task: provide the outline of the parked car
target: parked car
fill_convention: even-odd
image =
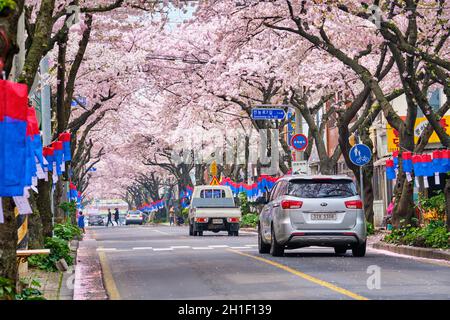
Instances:
[[[99,226],[103,226],[104,224],[104,220],[102,216],[100,215],[89,215],[88,220],[88,225],[91,226],[95,226],[95,225]]]
[[[216,233],[222,231],[227,231],[229,236],[239,236],[239,224],[241,217],[240,209],[236,207],[231,189],[227,186],[216,186],[206,185],[194,187],[193,193],[190,202],[188,219],[189,221],[189,235],[194,236],[203,236],[203,231],[211,231]]]
[[[142,212],[138,210],[134,210],[136,211],[130,211],[126,214],[125,219],[125,225],[133,224],[137,224],[142,225],[144,222],[144,216]]]
[[[335,254],[345,254],[347,250],[351,249],[354,256],[361,257],[365,255],[366,249],[366,223],[361,199],[357,193],[355,185],[351,178],[344,176],[316,176],[294,175],[280,178],[271,191],[268,199],[260,198],[256,201],[265,204],[260,214],[260,221],[258,227],[258,245],[260,253],[270,253],[274,256],[280,256],[284,254],[285,249],[295,249],[310,246],[334,247]]]

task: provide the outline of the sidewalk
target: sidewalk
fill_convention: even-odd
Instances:
[[[30,279],[37,280],[40,284],[42,286],[36,289],[40,290],[43,294],[46,300],[60,300],[60,294],[61,282],[63,274],[62,272],[49,272],[37,269],[29,269],[28,274],[22,279]]]
[[[79,245],[77,253],[77,263],[75,267],[74,293],[73,298],[75,300],[109,300],[104,285],[101,266],[97,250],[97,244],[91,230],[87,229],[83,240],[79,242]]]

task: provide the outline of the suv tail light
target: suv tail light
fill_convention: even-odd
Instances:
[[[358,200],[354,200],[350,201],[347,201],[345,202],[345,206],[350,209],[362,209],[362,201]]]
[[[281,202],[281,207],[284,209],[297,209],[302,207],[303,203],[302,201],[288,200],[284,200],[282,201]]]
[[[230,217],[232,218],[227,218],[227,222],[232,223],[237,223],[241,220],[237,217]]]
[[[208,223],[208,218],[205,218],[199,217],[195,219],[196,222],[201,223]]]

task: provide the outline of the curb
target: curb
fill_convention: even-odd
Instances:
[[[108,296],[105,287],[103,279],[103,275],[99,257],[97,250],[97,245],[96,240],[92,238],[86,233],[85,239],[79,242],[76,259],[77,263],[75,267],[75,276],[74,285],[73,300],[108,300]]]
[[[240,228],[239,230],[247,232],[252,232],[257,233],[257,229],[255,228]]]
[[[400,254],[418,257],[422,258],[435,259],[450,261],[450,250],[435,249],[427,248],[416,247],[401,245],[395,245],[379,242],[372,244],[372,247],[375,249],[384,250]]]

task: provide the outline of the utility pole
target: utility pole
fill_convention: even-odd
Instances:
[[[297,109],[295,109],[295,134],[302,134],[303,132],[301,115],[299,110]],[[295,157],[296,161],[302,161],[304,157],[304,152],[299,151],[295,151]]]

